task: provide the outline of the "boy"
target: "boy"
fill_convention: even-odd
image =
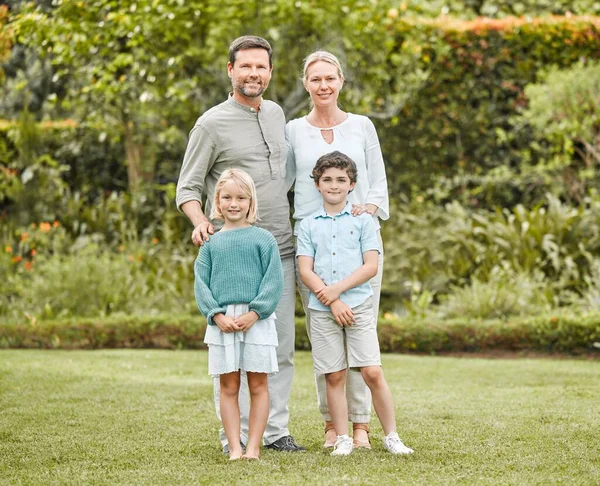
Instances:
[[[414,451],[404,445],[397,435],[392,395],[382,372],[375,317],[372,312],[370,279],[377,274],[379,246],[372,217],[365,213],[353,218],[347,198],[355,186],[357,178],[356,164],[348,157],[337,151],[320,157],[312,172],[315,185],[323,199],[323,208],[301,221],[297,244],[297,263],[302,282],[312,291],[309,300],[312,351],[315,373],[325,374],[329,409],[337,437],[332,456],[347,455],[353,451],[353,439],[348,435],[347,420],[347,404],[344,392],[347,366],[359,368],[366,384],[371,390],[375,409],[385,433],[383,440],[384,447],[393,454],[410,454]]]

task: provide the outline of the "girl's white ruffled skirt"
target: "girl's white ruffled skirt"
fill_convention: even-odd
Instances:
[[[204,341],[209,347],[209,374],[215,376],[240,370],[244,371],[266,373],[279,372],[277,360],[276,349],[278,342],[275,321],[275,313],[266,319],[259,320],[246,332],[223,333],[216,325],[207,325]],[[234,304],[227,306],[226,315],[234,317],[248,312],[248,304]]]

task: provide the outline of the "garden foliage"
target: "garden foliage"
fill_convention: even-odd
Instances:
[[[0,32],[0,59],[13,40],[20,53],[4,86],[11,94],[2,105],[11,119],[0,121],[0,272],[0,318],[15,322],[130,314],[195,313],[192,293],[194,248],[189,242],[189,222],[174,208],[174,188],[190,128],[199,114],[225,98],[230,82],[225,71],[228,41],[249,31],[269,38],[275,49],[275,71],[267,96],[281,104],[290,119],[308,111],[308,97],[299,79],[303,57],[318,47],[338,53],[345,68],[346,81],[340,100],[343,109],[369,115],[376,123],[386,162],[392,202],[391,219],[384,224],[385,264],[382,309],[418,319],[501,319],[547,316],[553,309],[569,307],[575,315],[598,311],[598,284],[600,277],[600,180],[597,175],[600,36],[600,17],[579,16],[502,18],[507,12],[534,7],[527,2],[448,2],[449,9],[470,16],[487,12],[499,18],[458,19],[449,17],[423,18],[431,12],[415,4],[356,0],[345,4],[283,1],[269,3],[221,2],[76,2],[67,0],[47,6],[15,2],[10,21]],[[39,64],[38,71],[22,70],[23,58]],[[30,78],[35,71],[45,84],[37,89]],[[582,0],[576,13],[595,12]],[[564,1],[547,8],[564,14]],[[9,113],[7,107],[25,106],[21,114]],[[6,9],[0,9],[0,27],[6,22]],[[433,1],[426,4],[436,11],[445,7]]]
[[[458,199],[469,205],[510,206],[520,203],[531,205],[543,199],[546,191],[561,196],[571,193],[581,176],[568,168],[579,163],[577,154],[563,159],[562,166],[556,167],[556,147],[553,139],[539,133],[527,120],[518,117],[529,102],[525,88],[532,83],[543,83],[550,68],[565,70],[576,63],[600,58],[600,18],[549,17],[545,18],[461,21],[452,19],[421,21],[403,20],[395,24],[396,46],[410,45],[421,52],[420,61],[424,66],[433,63],[436,67],[425,85],[409,99],[397,116],[379,121],[378,127],[393,189],[406,192],[413,186],[422,194],[429,194],[442,201]],[[436,46],[440,38],[447,47],[442,56],[434,57],[432,44]],[[567,138],[572,135],[566,128],[562,132]],[[594,84],[592,77],[581,83]],[[389,59],[392,70],[395,54]],[[575,86],[566,96],[574,94]],[[385,106],[385,93],[381,102]]]
[[[485,321],[464,317],[448,320],[429,318],[382,318],[378,326],[379,341],[382,352],[425,353],[432,354],[449,352],[506,351],[510,352],[531,351],[546,353],[590,354],[597,352],[594,343],[600,342],[600,314],[596,313],[575,316],[558,313],[532,317],[524,317],[507,320],[489,320]],[[0,348],[72,349],[133,348],[191,349],[206,349],[203,339],[206,323],[202,316],[179,316],[171,314],[154,316],[131,316],[117,315],[107,318],[85,318],[11,323],[0,326]],[[296,320],[296,349],[309,350],[310,346],[303,317]]]

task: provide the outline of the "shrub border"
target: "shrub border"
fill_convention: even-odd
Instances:
[[[595,353],[600,358],[600,350],[593,343],[600,343],[600,313],[585,315],[552,315],[516,318],[505,320],[481,321],[466,319],[443,320],[408,318],[379,319],[379,339],[382,352],[431,354],[452,352],[527,351],[546,353],[565,353],[575,355]],[[116,348],[199,349],[206,349],[203,339],[206,322],[202,316],[113,316],[105,318],[76,318],[50,321],[19,323],[0,323],[0,349],[93,349]],[[296,322],[296,350],[309,350],[310,346],[303,318],[297,317]]]

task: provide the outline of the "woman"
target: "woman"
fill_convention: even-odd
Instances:
[[[389,204],[385,168],[378,138],[374,125],[367,117],[345,112],[337,104],[339,93],[345,83],[340,63],[334,55],[325,51],[316,51],[306,58],[303,71],[303,83],[311,98],[312,108],[307,116],[290,121],[285,128],[288,146],[287,179],[290,185],[295,181],[294,192],[294,216],[296,229],[300,221],[320,208],[322,199],[310,175],[319,156],[338,150],[348,156],[357,164],[358,176],[356,187],[349,195],[354,215],[367,212],[373,216],[379,233],[379,219],[385,220],[389,218]],[[353,422],[354,446],[370,448],[368,433],[371,409],[371,395],[358,370],[349,370],[346,391],[349,413],[349,420]],[[328,409],[324,375],[316,375],[318,404],[325,423],[325,447],[334,447],[336,436]],[[384,255],[380,255],[378,275],[370,281],[373,289],[373,312],[378,315]],[[309,290],[297,278],[304,308],[306,314]],[[310,327],[308,333],[310,339]]]

